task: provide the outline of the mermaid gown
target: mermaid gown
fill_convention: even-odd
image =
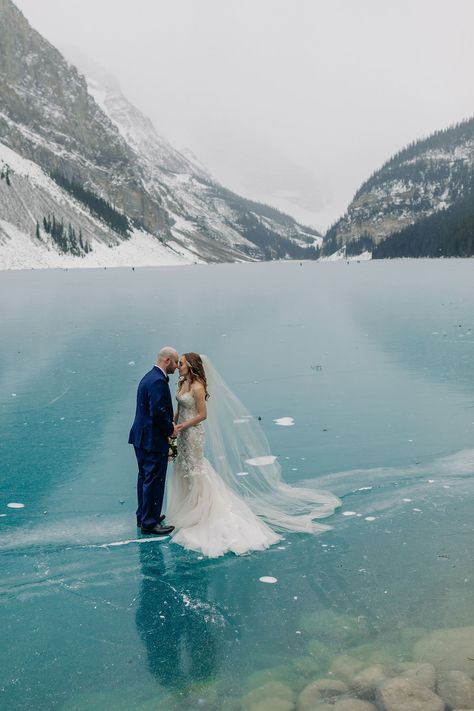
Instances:
[[[177,440],[178,453],[172,470],[167,476],[167,522],[176,527],[171,540],[175,543],[211,558],[222,556],[229,551],[242,556],[253,551],[264,550],[282,538],[254,514],[246,502],[229,488],[220,477],[218,473],[204,456],[204,425],[200,423],[179,433]],[[196,416],[198,410],[191,392],[176,395],[179,405],[179,424]]]

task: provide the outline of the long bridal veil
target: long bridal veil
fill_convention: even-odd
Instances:
[[[208,456],[219,475],[234,492],[243,498],[252,510],[272,527],[280,531],[294,531],[318,533],[331,527],[314,521],[330,516],[342,502],[332,493],[309,488],[294,487],[283,482],[279,463],[270,450],[269,443],[261,426],[227,385],[207,356],[202,355],[210,396],[206,426],[206,443]]]

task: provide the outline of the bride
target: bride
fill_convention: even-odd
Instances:
[[[268,443],[261,428],[219,375],[207,357],[189,351],[180,358],[177,398],[178,405],[175,415],[177,438],[177,453],[172,474],[168,478],[167,503],[167,520],[175,527],[172,542],[210,557],[218,557],[229,551],[239,555],[266,548],[282,539],[277,531],[303,531],[314,533],[329,529],[326,525],[315,523],[314,519],[330,516],[340,504],[339,499],[330,493],[292,487],[283,483],[276,457],[270,454]],[[217,472],[204,455],[205,436],[203,423],[207,420],[207,447]],[[208,409],[207,402],[212,397]]]

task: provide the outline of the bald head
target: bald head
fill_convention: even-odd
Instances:
[[[168,374],[173,374],[178,366],[178,362],[179,356],[177,351],[172,347],[167,346],[161,349],[158,354],[156,364],[164,370]]]

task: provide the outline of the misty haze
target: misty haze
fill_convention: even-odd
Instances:
[[[466,711],[474,710],[473,542],[474,420],[474,97],[472,91],[474,4],[469,0],[358,0],[254,0],[98,1],[0,0],[0,420],[0,547],[2,558],[0,621],[5,641],[0,656],[1,708],[30,711]]]

